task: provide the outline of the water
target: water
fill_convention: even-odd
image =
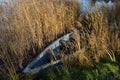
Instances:
[[[79,0],[79,4],[80,2],[82,9],[81,7],[82,11],[82,12],[86,12],[88,9],[90,5],[91,1],[92,0]]]
[[[94,10],[94,6],[98,5],[96,6],[101,7],[102,5],[107,6],[111,8],[113,6],[113,2],[112,1],[114,0],[110,0],[107,2],[104,1],[106,0],[97,0],[93,6],[92,7],[93,11]],[[78,0],[81,5],[82,5],[82,9],[81,10],[82,12],[86,12],[89,8],[89,7],[91,4],[92,0]],[[0,2],[2,5],[7,4],[9,4],[11,2],[16,2],[16,0],[0,0]]]
[[[103,5],[110,8],[115,4],[111,1],[113,0],[108,0],[110,1],[106,2],[103,0],[99,0],[95,2],[92,6],[92,10],[94,11],[96,5],[98,8],[99,8],[103,6]],[[88,10],[90,5],[91,5],[92,1],[93,0],[79,0],[79,4],[80,3],[82,7],[81,10],[82,12],[86,12]]]
[[[17,1],[15,0],[0,0],[0,4],[3,5],[11,3],[9,4],[14,3]]]

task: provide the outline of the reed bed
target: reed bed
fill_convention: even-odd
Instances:
[[[19,1],[14,4],[6,4],[5,7],[2,7],[1,5],[1,10],[0,17],[1,15],[0,22],[0,29],[1,27],[0,34],[0,60],[3,60],[0,62],[4,63],[5,66],[11,79],[16,80],[18,80],[18,76],[16,72],[17,70],[18,72],[18,73],[35,57],[47,46],[56,39],[62,35],[68,32],[73,28],[75,20],[77,16],[76,15],[79,11],[79,6],[77,2],[72,2],[63,0],[59,1],[51,0],[17,0]],[[16,73],[16,78],[15,76]]]
[[[118,56],[120,55],[119,51],[120,49],[120,23],[119,16],[120,18],[119,12],[120,4],[116,3],[110,11],[108,8],[97,9],[93,12],[94,11],[89,11],[85,14],[82,14],[78,11],[80,10],[80,6],[77,1],[61,0],[55,1],[57,0],[25,0],[23,1],[21,0],[17,2],[19,3],[11,4],[7,4],[5,9],[4,10],[1,6],[0,13],[0,63],[4,63],[5,68],[1,67],[3,72],[9,72],[7,73],[6,73],[11,80],[19,80],[20,76],[18,73],[22,73],[21,72],[28,63],[33,60],[33,58],[37,56],[43,49],[56,39],[62,35],[68,33],[66,32],[75,31],[79,32],[77,34],[73,36],[75,40],[74,40],[73,44],[69,46],[69,49],[71,49],[70,53],[75,53],[73,54],[68,55],[64,57],[63,58],[63,62],[68,68],[79,67],[83,68],[88,67],[86,68],[93,67],[94,69],[95,64],[101,62],[119,62]],[[75,51],[71,50],[75,48],[76,49]],[[8,12],[5,11],[7,10]]]
[[[119,16],[119,3],[115,3],[115,6],[114,4],[113,9],[109,9],[109,12],[107,7],[103,7],[99,9],[97,7],[94,12],[90,10],[86,15],[80,15],[79,19],[76,22],[76,27],[79,31],[80,37],[80,42],[81,50],[77,52],[76,58],[74,58],[76,62],[73,62],[82,66],[90,64],[89,66],[90,66],[94,67],[92,66],[96,63],[103,62],[111,62],[111,61],[115,62],[119,62],[118,59],[118,55],[119,55],[118,51],[120,50],[120,29],[119,21],[120,23]],[[83,61],[84,63],[81,62]],[[113,21],[110,21],[111,20]]]

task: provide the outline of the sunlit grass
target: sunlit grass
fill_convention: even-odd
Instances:
[[[79,13],[80,5],[76,2],[78,1],[73,2],[61,0],[62,1],[46,0],[26,0],[18,3],[14,5],[6,5],[6,9],[4,10],[1,8],[0,17],[0,59],[5,64],[0,68],[5,69],[4,73],[9,72],[5,74],[11,79],[14,80],[19,80],[19,73],[23,70],[26,65],[32,61],[34,57],[35,57],[47,46],[56,39],[70,31],[77,31],[78,33],[73,35],[73,36],[75,40],[72,44],[68,45],[70,51],[69,55],[65,56],[62,58],[64,67],[66,68],[62,68],[61,72],[57,74],[58,76],[52,71],[48,71],[48,74],[46,78],[52,80],[57,77],[60,77],[60,80],[70,80],[71,77],[76,78],[73,80],[79,80],[77,79],[82,78],[82,80],[87,79],[96,79],[104,80],[106,77],[111,76],[111,72],[109,76],[109,70],[113,73],[117,72],[119,68],[115,66],[115,67],[110,64],[109,63],[104,65],[104,63],[109,62],[119,62],[120,60],[118,56],[120,55],[119,51],[120,49],[120,23],[119,16],[120,18],[119,11],[120,6],[118,2],[114,5],[113,9],[109,11],[107,8],[97,9],[96,8],[94,12],[90,11],[89,11],[84,15]],[[102,66],[109,68],[105,74],[101,71],[101,69],[100,65],[95,65],[100,63],[103,62]],[[92,68],[96,67],[97,66],[98,66],[97,71],[95,70],[92,72],[86,70],[84,73],[84,71],[80,73],[78,71],[80,70]],[[74,68],[79,68],[76,70],[70,70]],[[9,12],[9,16],[6,11],[7,10]],[[100,73],[98,73],[98,72],[100,68]],[[94,74],[96,77],[94,78]],[[81,75],[80,77],[78,76]]]
[[[16,79],[17,77],[16,71],[20,71],[36,56],[47,46],[53,41],[62,35],[66,33],[70,30],[71,30],[74,25],[75,20],[77,16],[75,15],[78,13],[79,7],[78,3],[76,2],[60,1],[48,0],[50,1],[44,0],[30,0],[32,1],[26,0],[20,0],[22,1],[18,1],[18,3],[12,5],[10,4],[4,6],[6,6],[5,9],[1,10],[2,11],[0,14],[0,23],[1,21],[0,28],[1,26],[0,35],[0,60],[1,58],[5,65],[5,66],[9,73],[8,74],[10,75],[11,79]]]

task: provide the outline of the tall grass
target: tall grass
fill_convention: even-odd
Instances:
[[[74,31],[78,30],[78,34],[73,36],[75,40],[74,40],[73,44],[69,45],[69,49],[71,49],[72,50],[68,52],[77,53],[74,55],[75,54],[71,54],[66,58],[67,57],[63,58],[65,59],[64,63],[69,67],[74,66],[78,66],[82,67],[91,66],[93,67],[94,63],[103,62],[113,61],[114,62],[116,61],[117,51],[120,50],[120,28],[119,11],[118,9],[120,8],[119,3],[116,3],[112,10],[112,11],[107,12],[108,10],[107,8],[101,9],[97,9],[93,12],[90,11],[84,15],[79,14],[79,9],[80,7],[77,1],[59,0],[58,1],[54,0],[23,0],[25,1],[21,0],[14,4],[13,5],[7,4],[5,9],[1,8],[0,17],[0,59],[0,63],[4,63],[5,68],[5,72],[9,72],[8,74],[12,80],[18,80],[19,76],[16,72],[20,73],[25,66],[35,57],[47,46],[53,41],[62,35],[73,30]],[[75,52],[74,48],[76,48]]]
[[[114,8],[113,6],[113,10],[108,11],[108,9],[104,7],[104,10],[103,8],[99,9],[97,7],[94,12],[88,11],[89,12],[85,14],[87,15],[82,15],[80,16],[78,21],[76,23],[76,27],[80,32],[80,37],[81,35],[80,41],[82,42],[80,42],[83,49],[81,50],[83,50],[81,58],[77,56],[77,58],[81,60],[84,54],[84,57],[87,53],[87,58],[89,59],[91,59],[87,61],[89,62],[91,60],[94,62],[101,62],[101,61],[105,62],[109,60],[110,61],[116,61],[115,56],[117,56],[117,54],[116,54],[119,49],[120,51],[120,31],[119,26],[120,28],[119,24],[120,20],[119,19],[119,9],[118,11],[119,7],[119,3],[115,3]],[[109,22],[109,20],[114,20],[111,22]],[[112,16],[110,15],[108,14],[112,14]],[[81,55],[81,54],[82,53],[78,54]],[[86,57],[85,58],[86,60]]]
[[[0,33],[0,58],[4,63],[6,68],[9,72],[11,79],[15,80],[14,75],[16,74],[16,70],[21,70],[37,55],[50,43],[62,35],[70,31],[73,27],[77,16],[76,15],[79,11],[79,3],[78,5],[77,1],[71,2],[63,0],[59,1],[51,0],[19,0],[19,1],[12,5],[10,4],[6,4],[4,9],[2,8],[0,15],[1,16],[0,21],[1,22],[0,27],[1,28]],[[9,10],[8,12],[5,10]]]

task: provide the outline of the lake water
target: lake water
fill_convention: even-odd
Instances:
[[[92,9],[94,10],[96,5],[98,8],[99,6],[99,8],[104,5],[105,6],[109,7],[110,8],[115,4],[111,1],[113,0],[108,0],[110,1],[106,2],[103,0],[99,0],[97,1],[92,5]],[[86,12],[89,8],[90,4],[91,6],[92,1],[90,0],[79,0],[79,2],[82,6],[82,10],[81,8],[82,12]]]
[[[101,7],[103,5],[110,7],[114,6],[113,5],[113,1],[112,3],[113,0],[109,0],[106,4],[104,0],[97,0],[92,7],[94,11],[94,6],[98,5],[96,6]],[[82,10],[81,8],[82,12],[86,12],[88,9],[90,5],[92,0],[78,0],[81,5],[82,5]],[[3,5],[10,2],[10,1],[15,2],[17,0],[0,0],[0,3]]]

